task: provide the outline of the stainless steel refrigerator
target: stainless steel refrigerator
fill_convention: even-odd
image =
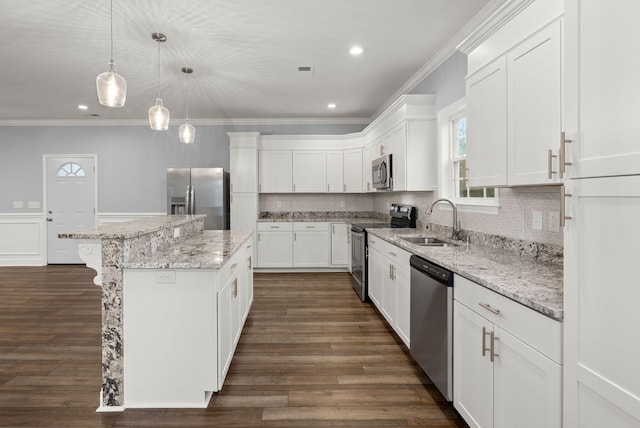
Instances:
[[[168,168],[167,173],[167,213],[175,215],[198,214],[207,214],[204,223],[204,229],[212,230],[230,229],[229,177],[229,173],[220,168]]]

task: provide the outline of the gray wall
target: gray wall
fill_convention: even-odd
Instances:
[[[26,127],[8,126],[0,127],[0,213],[41,212],[41,209],[27,209],[27,201],[43,201],[43,184],[42,167],[44,154],[98,154],[98,212],[165,212],[166,184],[166,167],[221,167],[229,170],[229,138],[226,132],[260,132],[264,134],[343,134],[361,131],[365,125],[300,125],[220,126],[196,126],[196,144],[188,146],[178,143],[177,126],[172,126],[166,131],[152,131],[146,126],[38,126]],[[13,209],[13,200],[24,201],[25,209]]]
[[[459,100],[465,96],[465,83],[464,79],[467,71],[467,59],[466,55],[460,52],[456,52],[414,88],[410,93],[415,94],[436,94],[435,108],[439,110],[455,101]]]

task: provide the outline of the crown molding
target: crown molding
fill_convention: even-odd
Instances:
[[[499,11],[505,4],[514,0],[492,0],[473,17],[426,63],[397,91],[381,106],[378,109],[371,118],[372,120],[379,116],[401,96],[407,94],[432,73],[459,49],[459,45],[469,38],[476,30],[480,26]],[[524,0],[530,2],[535,0]]]
[[[192,125],[209,126],[219,126],[242,125],[246,126],[257,125],[367,125],[371,122],[371,118],[226,118],[224,119],[191,119]],[[84,126],[148,126],[148,121],[140,119],[127,119],[123,120],[113,119],[88,119],[86,120],[0,120],[0,127],[18,127],[75,126],[79,127]],[[169,126],[180,126],[180,122],[175,121]]]
[[[474,30],[463,40],[458,45],[456,49],[468,55],[474,49],[507,23],[510,20],[528,6],[536,0],[507,0],[500,5],[495,11],[482,22],[477,24]]]

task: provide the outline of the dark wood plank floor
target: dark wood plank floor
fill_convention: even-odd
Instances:
[[[100,289],[92,284],[93,271],[83,266],[49,266],[41,267],[0,268],[0,427],[399,427],[403,426],[460,427],[467,426],[446,403],[415,364],[404,347],[372,307],[359,301],[351,289],[348,274],[256,274],[254,303],[223,390],[215,395],[207,409],[163,409],[149,410],[129,409],[120,413],[96,413],[100,383]]]

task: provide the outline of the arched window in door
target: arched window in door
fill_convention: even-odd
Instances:
[[[85,175],[84,169],[78,164],[73,162],[69,162],[62,165],[59,169],[57,173],[57,177],[84,177]]]

